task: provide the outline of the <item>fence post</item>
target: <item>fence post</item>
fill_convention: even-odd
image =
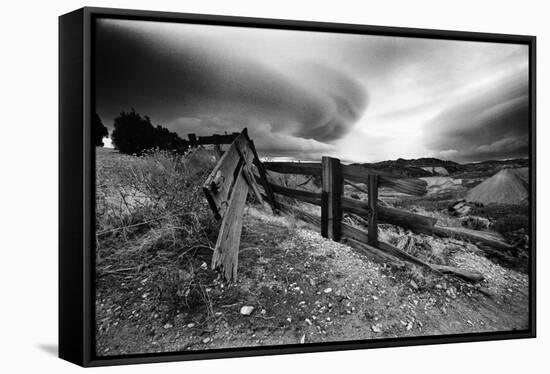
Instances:
[[[196,134],[191,133],[193,134],[188,134],[188,136],[190,147],[196,147],[197,145],[197,139]]]
[[[223,155],[223,151],[221,150],[220,141],[220,136],[216,134],[213,135],[214,139],[214,149],[219,160]]]
[[[378,246],[378,228],[377,230],[378,212],[377,204],[378,196],[378,175],[374,175],[368,174],[368,205],[370,210],[368,220],[368,244],[372,246]]]
[[[341,230],[342,210],[341,199],[343,188],[343,182],[341,166],[339,159],[324,156],[322,159],[322,193],[321,232],[322,236],[331,239],[335,241],[339,241],[341,236]]]

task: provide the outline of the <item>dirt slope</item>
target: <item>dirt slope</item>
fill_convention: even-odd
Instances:
[[[528,280],[527,275],[499,267],[466,247],[457,251],[452,260],[456,265],[481,271],[488,279],[482,283],[485,293],[478,292],[473,286],[454,279],[424,273],[419,269],[396,271],[372,261],[348,247],[323,238],[309,227],[291,217],[273,217],[267,209],[252,208],[247,208],[239,259],[239,280],[236,284],[225,285],[216,280],[214,272],[206,268],[200,270],[207,274],[212,281],[204,286],[210,305],[191,311],[182,309],[177,315],[164,315],[158,312],[157,289],[149,280],[135,276],[135,284],[127,280],[123,298],[112,289],[100,289],[96,311],[100,324],[97,352],[104,355],[130,353],[214,349],[233,347],[304,343],[411,336],[449,334],[524,329],[528,327]],[[239,314],[242,306],[252,306],[255,310],[248,316]]]
[[[466,200],[472,202],[477,202],[485,204],[497,203],[498,204],[519,204],[526,203],[529,195],[528,188],[527,168],[521,168],[517,169],[504,169],[475,187],[468,192],[466,196]]]

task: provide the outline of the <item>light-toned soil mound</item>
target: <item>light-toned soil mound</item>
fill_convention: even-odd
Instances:
[[[528,191],[528,168],[520,168],[518,169],[503,169],[493,176],[483,182],[469,191],[466,197],[466,201],[488,204],[494,203],[499,204],[522,204],[527,203],[529,194]]]
[[[436,175],[441,175],[445,176],[449,175],[449,172],[443,167],[422,167],[422,169]]]
[[[429,195],[459,190],[463,189],[462,184],[463,183],[462,179],[456,179],[449,177],[441,176],[435,177],[427,177],[419,178],[427,182],[427,187]]]

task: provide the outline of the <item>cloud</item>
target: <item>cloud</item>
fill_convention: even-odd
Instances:
[[[166,29],[157,24],[102,20],[97,28],[96,77],[97,106],[112,117],[125,108],[135,107],[138,112],[145,108],[150,117],[178,132],[187,131],[204,134],[208,131],[239,131],[245,124],[257,137],[258,149],[282,153],[326,149],[330,143],[345,136],[363,113],[367,104],[367,91],[347,74],[324,64],[311,62],[306,59],[292,62],[289,66],[279,67],[253,57],[235,53],[225,44],[219,42],[201,43],[190,37],[167,38]]]
[[[525,45],[350,34],[141,21],[100,19],[96,28],[96,108],[107,127],[121,111],[132,108],[151,117],[154,123],[168,127],[182,135],[191,132],[201,135],[238,131],[247,126],[260,152],[271,156],[307,158],[329,155],[359,162],[389,159],[433,156],[463,161],[526,156],[528,127],[528,49]]]
[[[502,158],[523,157],[528,156],[529,99],[527,69],[520,69],[512,72],[498,81],[468,94],[446,108],[423,128],[425,135],[425,145],[439,156],[458,161],[477,161],[491,158],[496,159]]]

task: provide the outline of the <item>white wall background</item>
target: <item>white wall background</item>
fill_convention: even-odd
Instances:
[[[1,174],[0,195],[0,372],[74,372],[77,367],[56,358],[57,328],[57,16],[85,5],[305,20],[538,35],[538,41],[538,228],[538,339],[527,340],[461,344],[233,359],[104,368],[93,371],[126,373],[157,372],[261,372],[289,372],[341,373],[345,372],[454,373],[494,372],[502,373],[541,372],[550,350],[548,290],[549,278],[546,228],[549,222],[544,211],[548,208],[549,175],[544,170],[545,162],[550,160],[548,120],[550,49],[550,29],[545,1],[492,1],[464,0],[451,2],[423,0],[332,1],[325,3],[318,1],[281,0],[266,2],[250,0],[129,1],[119,0],[82,2],[78,1],[11,1],[3,2],[0,38],[0,132],[1,136],[0,155]]]

